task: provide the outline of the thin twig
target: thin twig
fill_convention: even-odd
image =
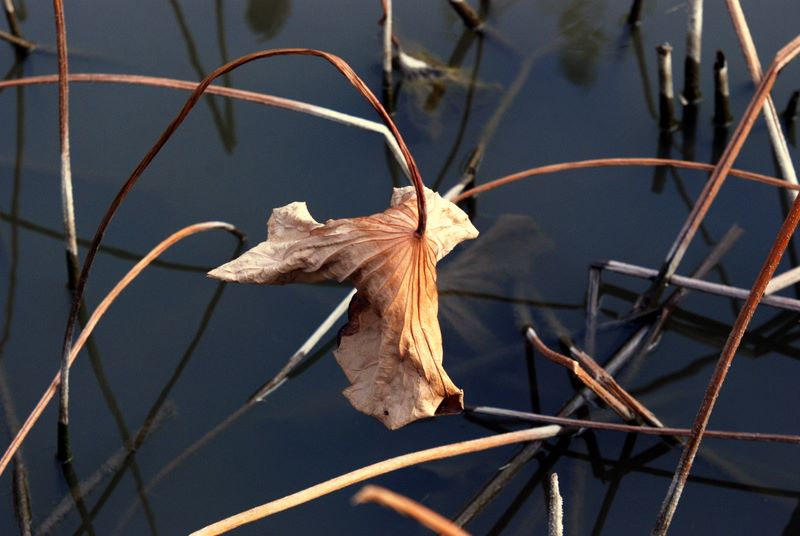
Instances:
[[[19,37],[7,32],[0,30],[0,40],[4,40],[14,45],[18,49],[26,52],[30,52],[36,48],[36,44],[23,38]]]
[[[71,349],[67,362],[71,366],[99,321],[117,297],[153,260],[180,240],[197,233],[215,229],[222,229],[241,237],[241,233],[232,225],[222,222],[205,222],[186,227],[174,233],[155,247],[130,270],[115,286],[100,303],[91,315]],[[55,376],[37,404],[8,447],[0,460],[0,476],[3,473],[9,462],[41,415],[59,387],[61,377],[60,373]]]
[[[657,519],[653,533],[657,535],[666,534],[677,506],[715,404],[736,351],[772,276],[800,220],[800,198],[797,198],[777,235],[774,243],[753,285],[750,295],[736,320],[713,373],[694,423],[692,435],[683,451],[674,476]],[[774,81],[777,71],[788,63],[800,50],[800,35],[777,54],[772,66],[760,87],[768,87],[767,82]],[[748,117],[758,113],[763,96],[760,103],[754,98],[748,110]]]
[[[583,428],[633,433],[639,433],[647,435],[687,437],[691,436],[692,430],[687,428],[658,427],[594,421],[590,420],[544,415],[536,413],[525,412],[487,406],[465,406],[465,411],[477,414],[516,419],[532,422],[554,424],[577,429]],[[793,444],[800,444],[800,435],[707,430],[704,435],[710,438],[741,441],[760,442],[769,442]]]
[[[192,533],[192,536],[209,536],[225,533],[235,528],[299,505],[365,480],[407,467],[427,462],[485,450],[511,444],[549,439],[561,433],[563,427],[551,425],[460,442],[423,450],[399,456],[369,465],[276,500],[258,506],[212,524]]]
[[[354,504],[364,504],[371,501],[391,509],[398,513],[409,517],[438,534],[446,536],[468,536],[467,532],[455,525],[448,519],[417,502],[380,486],[366,485],[353,498]]]
[[[666,283],[685,288],[737,299],[745,300],[749,297],[750,291],[744,289],[675,274],[664,281]],[[659,274],[657,270],[612,260],[594,264],[596,267],[622,274],[649,279],[653,281],[657,280]],[[792,311],[800,311],[800,300],[781,296],[766,296],[760,301],[765,305]]]
[[[205,92],[212,94],[304,113],[350,126],[382,134],[406,176],[410,178],[410,173],[402,153],[390,130],[383,124],[304,102],[255,92],[214,85],[209,85]],[[141,85],[189,91],[195,91],[199,84],[195,82],[158,77],[124,74],[102,73],[73,73],[68,76],[69,83],[113,83]],[[55,83],[58,79],[56,75],[42,75],[4,81],[0,81],[0,89],[17,86]]]
[[[761,81],[730,141],[694,206],[668,253],[662,266],[659,279],[672,275],[682,260],[696,232],[716,197],[744,143],[757,117],[760,110],[776,80],[778,74],[800,51],[800,36],[798,36],[777,53],[769,69]],[[656,284],[652,294],[657,293],[660,285]]]
[[[566,368],[572,372],[578,379],[599,398],[604,402],[616,413],[626,421],[630,421],[635,420],[636,416],[625,404],[581,368],[577,361],[552,350],[543,343],[532,327],[528,327],[525,331],[526,338],[536,350],[549,360]]]
[[[560,493],[558,475],[554,473],[550,475],[549,497],[548,536],[563,536],[563,500]]]
[[[467,28],[474,31],[481,31],[483,27],[483,22],[480,18],[475,10],[464,0],[448,0],[450,4],[462,20]]]
[[[58,70],[59,132],[61,159],[61,187],[63,222],[65,233],[66,256],[69,288],[74,290],[79,266],[75,221],[70,153],[69,122],[69,106],[68,63],[65,19],[63,5],[63,0],[53,0],[57,41]],[[62,354],[59,398],[58,441],[57,458],[62,461],[71,459],[68,436],[69,414],[69,368],[66,354]]]
[[[781,173],[785,179],[793,184],[798,184],[798,179],[778,117],[778,114],[771,96],[767,95],[763,105],[762,112],[767,125],[770,138],[778,164]],[[758,85],[762,79],[762,70],[754,42],[751,35],[742,9],[739,0],[725,0],[750,74],[754,84]],[[795,193],[789,192],[792,198],[797,197]]]
[[[591,168],[610,167],[645,166],[669,166],[706,171],[714,171],[714,165],[698,162],[660,158],[638,157],[631,157],[629,158],[612,158],[594,159],[546,165],[528,169],[496,179],[466,191],[457,196],[453,201],[457,203],[465,199],[510,183],[531,177],[545,174]],[[730,174],[741,178],[758,182],[781,188],[800,190],[800,186],[791,185],[780,179],[737,169],[731,169]]]

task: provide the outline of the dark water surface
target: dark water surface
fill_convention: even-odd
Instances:
[[[170,264],[149,268],[112,307],[72,371],[72,477],[90,487],[76,501],[61,466],[54,461],[56,407],[50,407],[23,447],[36,531],[58,534],[184,534],[223,517],[389,456],[516,427],[513,423],[452,417],[420,422],[394,432],[352,409],[340,393],[347,381],[331,355],[336,330],[325,336],[312,360],[277,391],[200,447],[191,446],[234,412],[275,373],[348,291],[347,285],[267,287],[221,286],[203,276],[204,269],[228,260],[237,246],[230,236],[217,232],[190,238],[164,256]],[[675,47],[676,93],[681,90],[686,3],[646,1],[643,24],[633,35],[624,23],[629,1],[487,1],[489,22],[515,52],[495,39],[471,39],[446,2],[396,1],[395,31],[407,49],[446,61],[461,56],[461,67],[442,84],[408,80],[399,88],[396,117],[428,184],[449,189],[502,103],[508,106],[487,146],[478,182],[538,165],[598,157],[663,155],[711,163],[715,159],[712,90],[711,64],[717,47],[729,55],[733,113],[739,118],[754,90],[722,2],[706,2],[702,91],[696,133],[677,130],[659,151],[654,46],[669,40]],[[557,346],[553,317],[582,342],[587,271],[591,262],[610,258],[657,268],[708,174],[645,168],[607,168],[536,177],[481,196],[472,208],[481,239],[458,247],[440,266],[441,312],[446,368],[469,402],[529,411],[533,401],[551,415],[575,392],[564,370],[535,356],[537,387],[533,396],[521,327],[533,320],[550,346]],[[90,310],[135,261],[160,240],[184,225],[205,220],[229,220],[260,242],[270,208],[305,199],[317,220],[382,211],[402,176],[379,135],[287,111],[217,98],[203,100],[139,181],[109,229],[87,289]],[[380,2],[335,1],[172,2],[69,2],[66,8],[72,72],[119,72],[196,80],[227,60],[265,47],[315,47],[343,56],[377,93],[381,86]],[[39,86],[0,92],[0,256],[2,443],[33,406],[56,371],[68,305],[61,233],[56,88]],[[601,431],[547,447],[467,528],[476,534],[542,534],[547,530],[543,476],[558,471],[564,496],[567,534],[644,534],[650,530],[680,453],[656,439]],[[800,534],[800,458],[795,446],[707,440],[674,520],[673,534]],[[132,86],[74,84],[71,88],[72,161],[79,236],[88,239],[119,186],[186,98],[177,91]],[[717,297],[691,293],[652,354],[621,374],[624,384],[669,425],[689,426],[739,304]],[[787,433],[799,431],[797,316],[763,307],[740,351],[710,423],[712,428]],[[734,223],[746,232],[709,279],[749,288],[784,216],[784,196],[769,186],[729,179],[678,271],[688,274]],[[375,113],[334,70],[316,58],[282,58],[248,64],[221,81],[233,87],[291,97],[371,119]],[[407,469],[375,480],[452,518],[520,447],[513,446]],[[375,506],[352,507],[350,488],[240,530],[235,534],[396,534],[425,533],[415,523]],[[51,3],[20,0],[25,37],[47,45],[16,67],[11,47],[0,43],[0,68],[11,77],[56,73]],[[743,2],[763,64],[797,33],[800,9],[795,1]],[[645,282],[605,274],[601,321],[624,315]],[[777,175],[764,122],[759,119],[736,166]],[[10,469],[0,484],[0,534],[17,534]],[[780,77],[773,93],[779,111],[800,83],[800,67],[793,63]],[[637,326],[602,331],[596,355],[603,362]],[[158,421],[136,453],[124,460],[124,442],[136,434],[151,414]],[[780,269],[789,268],[800,254],[792,249]]]

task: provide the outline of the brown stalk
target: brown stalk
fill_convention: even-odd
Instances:
[[[62,0],[53,0],[57,41],[58,70],[59,128],[61,171],[61,190],[68,279],[69,288],[74,289],[80,264],[78,256],[77,237],[75,222],[71,166],[69,128],[69,104],[68,65],[65,18]],[[62,353],[58,425],[57,458],[62,461],[70,460],[71,456],[68,435],[69,413],[69,368],[67,364],[67,355]]]
[[[232,225],[222,222],[205,222],[188,226],[174,233],[160,243],[139,261],[115,286],[100,303],[89,318],[67,357],[67,367],[72,365],[97,324],[113,302],[126,287],[155,259],[176,243],[185,238],[194,234],[214,229],[222,229],[230,232],[242,238],[241,233]],[[53,397],[61,382],[61,374],[57,373],[54,377],[47,389],[8,447],[0,460],[0,476],[3,472],[14,455]]]
[[[771,96],[767,95],[763,105],[762,112],[767,125],[771,141],[780,171],[786,180],[794,184],[799,183],[796,174],[780,124],[777,111]],[[750,74],[754,84],[758,85],[762,78],[762,69],[754,43],[741,6],[739,0],[726,0],[727,7]]]
[[[637,416],[630,408],[583,369],[577,361],[552,350],[543,343],[532,327],[528,327],[525,333],[528,340],[536,350],[540,352],[547,359],[570,370],[575,376],[579,380],[599,398],[605,402],[610,408],[626,421],[631,421],[636,420]]]
[[[36,48],[36,44],[27,40],[23,38],[4,31],[0,31],[0,40],[4,40],[14,45],[19,50],[25,52],[29,52]]]
[[[290,110],[315,116],[383,134],[406,174],[410,177],[405,160],[392,134],[382,123],[378,123],[319,106],[291,99],[274,96],[261,93],[214,85],[209,85],[205,92],[207,93]],[[199,83],[160,77],[124,74],[94,73],[73,73],[68,76],[69,82],[130,84],[191,91],[197,88]],[[0,81],[0,89],[19,86],[56,83],[58,79],[56,75],[41,75],[9,80]]]
[[[191,536],[210,536],[224,533],[245,524],[253,522],[371,478],[414,465],[517,443],[543,440],[556,436],[562,431],[562,427],[553,425],[494,435],[477,439],[444,445],[399,456],[375,463],[337,477],[276,500],[261,505],[234,515],[193,532]]]
[[[533,413],[486,406],[465,407],[465,411],[479,414],[518,419],[526,421],[561,425],[565,427],[597,429],[630,433],[639,433],[647,435],[689,437],[693,431],[687,428],[657,427],[593,421],[589,420],[544,415]],[[707,437],[718,439],[758,442],[772,442],[792,444],[800,444],[800,435],[708,430],[703,434]]]
[[[323,58],[339,70],[356,89],[362,94],[378,113],[395,138],[407,163],[415,189],[418,214],[417,235],[421,236],[425,232],[426,217],[425,197],[423,191],[424,186],[417,166],[406,144],[392,119],[372,92],[344,60],[332,54],[314,49],[298,48],[264,50],[249,54],[236,59],[216,69],[200,82],[191,94],[182,108],[169,124],[155,143],[127,179],[111,203],[98,226],[91,245],[87,251],[85,260],[76,286],[63,342],[63,355],[69,355],[74,328],[88,277],[100,244],[107,229],[116,212],[141,175],[189,114],[213,80],[241,66],[256,60],[280,55],[305,55]]]
[[[694,422],[691,435],[683,451],[671,484],[659,513],[653,533],[657,535],[666,534],[676,509],[717,399],[737,349],[761,299],[800,220],[800,198],[797,198],[777,235],[776,239],[754,283],[750,294],[735,322],[715,368]]]
[[[379,486],[366,485],[353,498],[354,504],[363,504],[371,501],[391,509],[400,514],[409,517],[438,534],[446,536],[468,536],[468,533],[438,513],[409,498]]]
[[[778,74],[800,51],[800,36],[798,36],[777,53],[769,69],[758,86],[757,90],[736,129],[729,143],[697,200],[692,210],[670,249],[660,271],[661,278],[672,275],[681,261],[690,243],[724,182],[752,127],[764,102],[775,82]]]
[[[630,158],[612,158],[594,159],[546,165],[525,170],[499,178],[463,192],[452,200],[456,203],[496,188],[522,179],[545,174],[591,168],[611,167],[646,166],[672,166],[681,168],[708,171],[714,171],[714,166],[709,164],[682,160],[642,157],[632,157]],[[737,169],[731,169],[729,174],[742,178],[782,188],[794,190],[800,190],[800,186],[789,184],[782,180],[764,175]]]
[[[746,301],[733,326],[714,370],[692,427],[692,434],[684,449],[657,519],[653,534],[660,535],[666,534],[679,501],[710,418],[724,381],[743,336],[790,240],[800,220],[800,197],[794,203],[779,231]],[[769,89],[774,84],[777,73],[791,61],[800,51],[800,35],[778,52],[769,70],[759,86],[759,90],[753,98],[741,123],[718,165],[718,170],[708,182],[712,184],[714,176],[719,176],[718,183],[723,179],[755,119]],[[706,196],[701,195],[698,206],[709,206],[714,195]]]
[[[628,408],[645,423],[658,428],[663,428],[664,424],[645,406],[619,384],[612,375],[611,375],[589,355],[573,345],[570,350],[573,355],[583,368],[589,371],[596,380],[610,393],[618,400]]]

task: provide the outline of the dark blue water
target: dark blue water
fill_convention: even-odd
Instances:
[[[340,393],[347,383],[331,354],[335,330],[325,337],[306,366],[274,393],[198,448],[187,450],[235,411],[277,371],[347,292],[347,285],[267,287],[218,286],[203,271],[228,260],[237,246],[231,236],[214,232],[190,238],[165,255],[170,264],[149,268],[111,308],[72,371],[73,478],[90,486],[77,502],[55,454],[55,408],[50,408],[23,447],[35,528],[57,534],[179,534],[358,467],[401,453],[489,434],[497,428],[458,416],[420,422],[394,432],[352,409]],[[624,23],[630,2],[548,1],[487,1],[490,24],[516,52],[492,39],[466,41],[458,70],[443,84],[406,80],[398,90],[396,118],[428,185],[453,186],[502,102],[508,105],[486,147],[478,182],[539,165],[598,157],[659,155],[659,130],[651,107],[656,99],[655,46],[669,40],[675,47],[676,94],[680,89],[686,15],[684,2],[647,2],[640,32],[632,35]],[[521,327],[533,320],[547,343],[556,346],[553,318],[581,342],[588,265],[603,258],[655,267],[662,260],[707,175],[681,170],[663,172],[663,185],[651,168],[615,168],[539,176],[480,196],[472,218],[483,237],[459,247],[440,265],[441,319],[447,370],[469,402],[529,411],[534,397],[544,412],[553,414],[575,391],[564,371],[536,356],[537,384],[532,394]],[[378,135],[296,113],[217,98],[203,101],[142,177],[109,229],[101,252],[88,286],[87,303],[91,310],[135,260],[168,234],[198,220],[228,220],[260,242],[270,208],[305,199],[317,220],[382,211],[401,175]],[[381,89],[380,2],[249,2],[83,2],[66,5],[72,72],[119,72],[195,80],[232,58],[266,47],[313,47],[344,57],[376,93]],[[52,85],[0,92],[0,302],[2,306],[3,445],[14,422],[23,420],[56,371],[68,305],[61,235],[56,89]],[[569,534],[640,534],[650,530],[680,453],[655,439],[602,432],[548,445],[469,526],[473,533],[532,534],[547,530],[542,475],[559,472]],[[675,519],[673,533],[797,533],[800,490],[796,447],[706,440]],[[177,91],[132,86],[75,84],[71,88],[72,159],[78,234],[88,240],[114,193],[186,98]],[[731,300],[691,293],[668,327],[657,349],[622,376],[625,385],[669,425],[689,427],[737,309]],[[710,424],[717,429],[798,433],[796,317],[764,308],[736,359]],[[783,196],[771,187],[729,178],[679,271],[688,274],[734,223],[746,232],[709,279],[749,288],[784,216]],[[299,99],[374,120],[374,112],[337,72],[316,58],[278,58],[244,66],[223,82],[235,87]],[[520,447],[507,447],[400,471],[375,480],[452,518]],[[712,162],[714,141],[711,64],[717,47],[729,56],[733,114],[740,118],[753,89],[723,5],[706,5],[702,92],[694,140],[685,130],[672,133],[667,152],[673,157]],[[350,506],[350,488],[240,530],[236,534],[369,533],[424,533],[415,523],[375,506]],[[465,32],[447,2],[395,2],[395,31],[407,50],[448,62]],[[774,0],[744,4],[763,64],[797,32],[798,5]],[[45,45],[20,64],[24,76],[56,72],[51,4],[25,1],[20,7],[26,37]],[[624,315],[644,282],[606,274],[601,321]],[[765,125],[758,121],[735,166],[776,175]],[[10,470],[0,483],[0,534],[16,534]],[[789,65],[772,91],[779,111],[800,83],[800,67]],[[123,462],[119,452],[152,413],[160,417],[140,448]],[[603,362],[634,328],[603,331],[596,356]],[[11,47],[1,44],[0,67],[6,73],[16,66]],[[520,67],[531,54],[530,73],[519,79]],[[507,95],[516,79],[521,89],[512,100]]]

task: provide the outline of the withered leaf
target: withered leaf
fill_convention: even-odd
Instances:
[[[416,236],[417,208],[413,187],[394,189],[390,207],[382,213],[364,217],[330,220],[321,225],[312,218],[305,203],[297,202],[274,209],[268,223],[268,239],[236,259],[209,272],[210,276],[221,280],[247,283],[282,284],[293,282],[314,282],[327,279],[352,281],[358,291],[350,305],[348,323],[342,328],[336,358],[351,383],[344,393],[354,407],[381,420],[389,429],[396,429],[415,420],[436,414],[457,412],[463,408],[463,392],[453,384],[442,366],[442,340],[437,316],[436,263],[462,241],[476,237],[478,233],[464,212],[426,188],[427,228],[422,237]]]

